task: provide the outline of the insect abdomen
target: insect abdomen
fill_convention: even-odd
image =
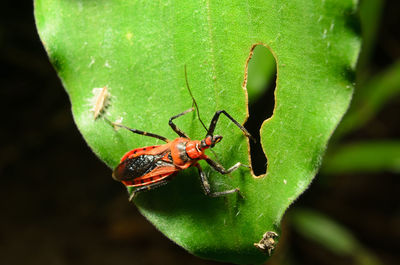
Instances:
[[[163,163],[161,160],[162,156],[150,155],[141,155],[136,157],[124,160],[117,166],[113,173],[113,178],[118,181],[125,181],[134,179],[142,176],[153,170],[154,168],[158,167],[160,162]]]

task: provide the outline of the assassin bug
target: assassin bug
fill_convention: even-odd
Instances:
[[[222,174],[228,174],[242,166],[249,168],[250,167],[239,162],[228,169],[226,169],[217,162],[211,159],[204,153],[206,149],[211,148],[222,140],[222,136],[213,134],[220,116],[222,113],[231,121],[248,137],[254,140],[247,130],[224,110],[217,111],[214,115],[208,128],[204,124],[200,118],[197,104],[189,87],[187,78],[186,67],[185,68],[185,74],[186,84],[193,101],[192,108],[174,116],[169,119],[169,125],[172,129],[179,137],[171,141],[165,137],[152,133],[130,128],[121,124],[109,122],[114,126],[126,129],[134,133],[155,138],[166,142],[166,144],[160,145],[150,146],[134,149],[126,153],[122,158],[119,165],[115,168],[112,175],[114,179],[121,182],[128,187],[134,187],[129,199],[131,202],[137,193],[157,187],[166,184],[174,174],[180,171],[193,166],[197,168],[201,179],[201,183],[206,194],[213,197],[221,196],[233,193],[239,192],[239,188],[216,192],[211,191],[208,179],[198,162],[200,160],[205,160],[213,169]],[[180,129],[174,124],[173,120],[195,110],[193,106],[195,106],[199,120],[208,133],[203,140],[192,140]]]

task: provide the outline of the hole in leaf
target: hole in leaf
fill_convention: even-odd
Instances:
[[[260,129],[263,122],[272,115],[275,103],[274,98],[274,92],[276,80],[276,64],[275,59],[269,49],[261,45],[257,45],[254,49],[253,54],[248,64],[247,88],[249,100],[249,117],[245,125],[246,129],[256,138],[257,142],[255,143],[250,140],[250,149],[252,169],[255,175],[258,176],[266,173],[267,159],[263,151],[260,140]]]

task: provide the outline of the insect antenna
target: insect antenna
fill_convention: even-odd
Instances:
[[[197,103],[193,95],[189,86],[189,84],[187,76],[187,71],[186,64],[184,65],[185,75],[185,79],[187,87],[191,97],[192,97],[193,102],[192,107],[195,106],[198,118],[205,130],[208,132],[208,129],[203,122],[200,117],[199,110]],[[213,154],[214,155],[214,159],[219,163],[221,163],[219,159],[217,154],[216,153],[213,149],[209,149]],[[231,176],[230,174],[227,175]]]
[[[189,84],[187,74],[187,69],[186,64],[184,65],[185,77],[186,85],[192,99],[193,100],[192,107],[194,106],[196,108],[196,112],[199,120],[206,131],[208,132],[208,129],[203,122],[200,117],[199,109],[196,101],[193,95],[189,86]],[[213,149],[210,149],[210,150],[213,154],[216,161],[220,163],[220,162],[216,153]]]
[[[199,120],[206,131],[208,131],[208,129],[203,122],[200,117],[199,109],[196,101],[189,86],[188,78],[187,75],[187,71],[186,64],[184,65],[185,79],[187,88],[193,101],[192,106],[193,108],[193,105],[196,109],[196,112]]]

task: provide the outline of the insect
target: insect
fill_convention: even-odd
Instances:
[[[102,87],[104,88],[95,88],[91,91],[94,95],[94,99],[93,97],[92,102],[93,106],[91,110],[93,113],[93,117],[95,121],[104,111],[107,107],[109,103],[109,100],[110,94],[109,94],[107,86]]]
[[[129,198],[130,202],[140,192],[158,187],[167,183],[173,175],[180,171],[190,167],[196,167],[199,173],[202,185],[206,195],[216,197],[238,192],[238,188],[224,191],[212,192],[206,175],[198,162],[200,160],[205,160],[213,169],[222,174],[227,174],[237,169],[241,166],[249,168],[250,167],[239,162],[227,169],[217,162],[211,159],[205,154],[205,150],[213,147],[222,140],[223,136],[214,134],[217,123],[221,114],[223,114],[232,122],[249,138],[255,140],[248,131],[224,110],[220,110],[215,113],[208,128],[204,124],[200,118],[197,105],[188,84],[187,75],[185,66],[185,75],[187,87],[192,98],[193,104],[192,108],[174,116],[169,119],[169,125],[172,129],[179,137],[171,141],[165,137],[152,133],[130,128],[118,123],[110,123],[114,126],[124,128],[134,133],[159,139],[167,144],[150,146],[134,149],[126,153],[122,158],[119,165],[115,168],[112,175],[115,180],[122,182],[125,186],[134,188]],[[196,107],[197,115],[200,121],[207,132],[205,138],[201,140],[191,140],[187,134],[177,127],[173,121],[178,118],[194,110],[194,106]]]

